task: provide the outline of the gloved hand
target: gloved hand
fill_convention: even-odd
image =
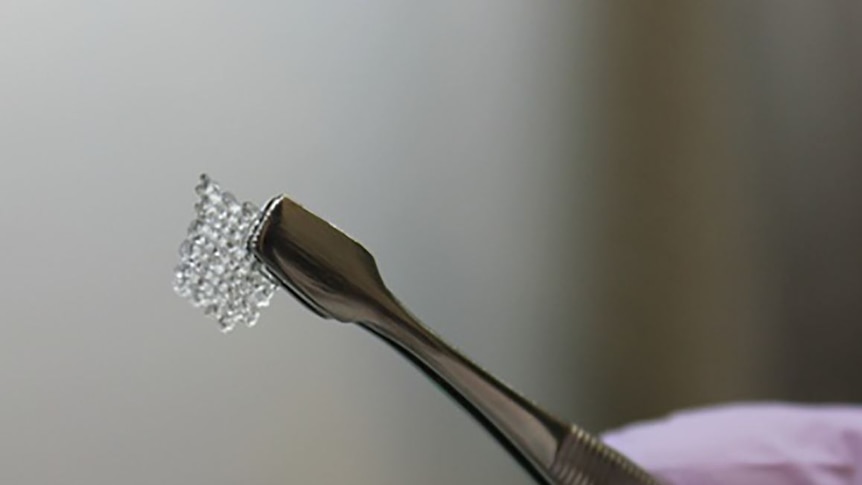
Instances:
[[[668,485],[862,485],[862,407],[844,406],[806,406],[774,403],[770,404],[740,404],[681,412],[659,421],[635,424],[606,434],[602,437],[607,444],[623,453]]]

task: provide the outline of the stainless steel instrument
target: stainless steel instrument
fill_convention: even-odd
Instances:
[[[286,197],[272,198],[251,230],[247,240],[247,250],[260,263],[260,269],[314,312],[324,318],[357,324],[381,338],[411,361],[477,419],[539,483],[551,485],[658,485],[658,481],[631,461],[575,425],[553,416],[511,389],[449,345],[425,326],[402,305],[385,286],[371,254],[358,243],[330,224]],[[242,320],[242,306],[233,309],[229,291],[221,298],[199,299],[198,303],[210,309],[221,321]],[[207,284],[230,289],[236,284],[221,279]],[[202,233],[217,237],[224,227]],[[186,293],[196,295],[197,289],[186,285]],[[218,256],[218,248],[210,244],[209,250]],[[220,190],[210,190],[212,197],[219,197]],[[199,273],[207,270],[193,264]],[[257,316],[244,319],[252,324]],[[222,221],[221,226],[231,225]]]

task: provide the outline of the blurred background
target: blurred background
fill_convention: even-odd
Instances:
[[[862,9],[852,2],[520,2],[516,1],[362,2],[0,0],[0,204],[3,332],[0,342],[0,483],[29,484],[529,483],[529,479],[478,426],[398,355],[355,327],[320,320],[283,294],[255,328],[226,335],[170,290],[176,249],[193,214],[197,175],[206,171],[241,198],[260,203],[283,191],[350,233],[372,250],[392,291],[435,330],[504,380],[551,410],[595,431],[693,406],[739,400],[859,401],[862,327],[862,136]]]

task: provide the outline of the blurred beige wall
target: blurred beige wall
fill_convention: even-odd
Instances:
[[[833,2],[616,2],[605,5],[600,14],[596,101],[590,114],[599,126],[593,162],[602,173],[598,196],[599,268],[594,278],[599,312],[591,324],[602,342],[601,361],[592,380],[605,408],[601,423],[614,424],[662,413],[675,408],[737,399],[860,400],[856,372],[862,363],[858,347],[862,309],[862,223],[858,216],[862,203],[860,44],[858,6]]]

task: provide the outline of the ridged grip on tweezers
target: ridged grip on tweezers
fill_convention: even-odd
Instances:
[[[269,203],[249,242],[249,248],[273,277],[319,315],[345,322],[355,322],[380,337],[409,359],[476,418],[540,484],[552,485],[657,485],[656,481],[634,464],[582,430],[553,416],[505,385],[438,337],[400,304],[384,285],[371,255],[360,245],[322,219],[285,197],[279,197]]]
[[[574,425],[570,433],[560,444],[553,462],[549,469],[549,475],[553,477],[554,483],[569,485],[660,485],[657,481],[629,460],[614,450],[608,447],[591,435]]]

